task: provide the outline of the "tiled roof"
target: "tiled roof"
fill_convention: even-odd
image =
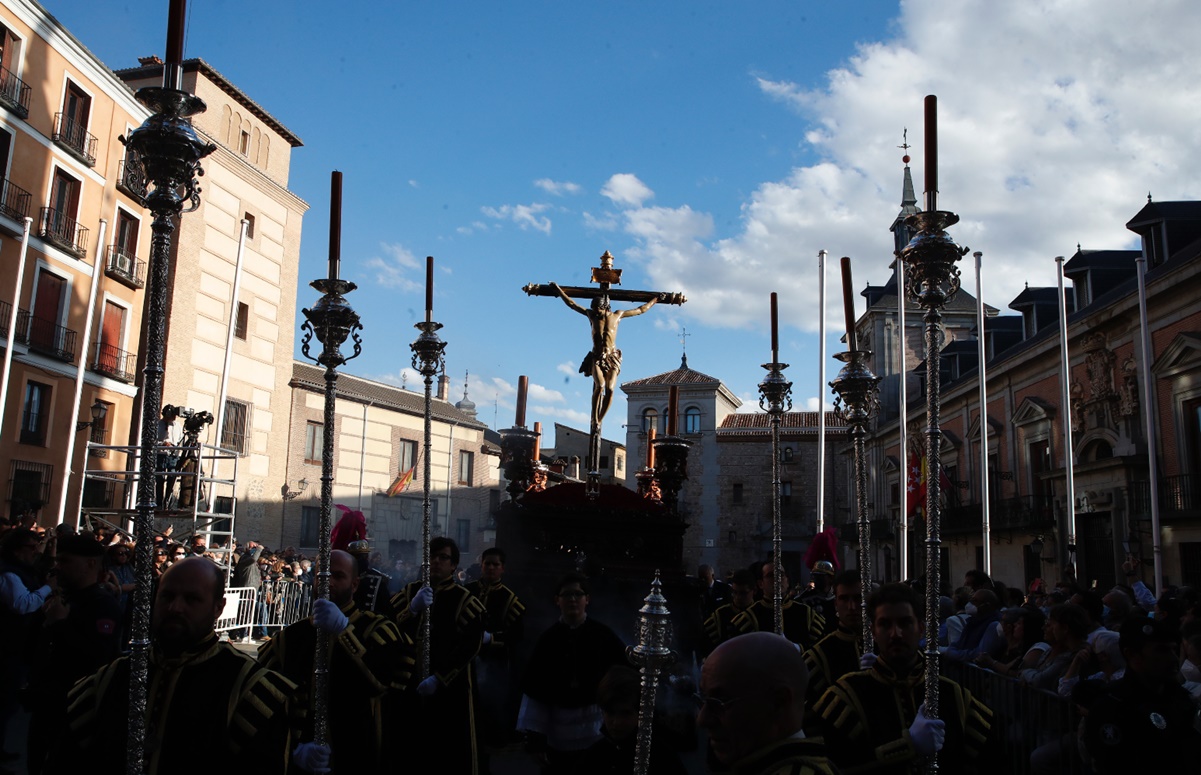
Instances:
[[[340,374],[336,384],[336,390],[339,397],[360,401],[414,415],[424,416],[424,393],[417,393],[389,385],[346,374]],[[293,375],[289,386],[307,389],[324,394],[325,386],[324,369],[297,361],[293,365]],[[434,397],[431,402],[431,415],[434,419],[480,430],[486,430],[487,426],[463,413],[448,402]]]
[[[736,413],[727,415],[718,429],[718,433],[770,433],[771,425],[771,416],[764,412]],[[819,417],[817,412],[789,412],[781,416],[781,432],[817,432],[819,427]],[[847,423],[837,412],[826,411],[826,429],[846,429]]]
[[[719,385],[721,380],[686,367],[677,369],[657,375],[628,382],[622,384],[622,388],[665,385]]]

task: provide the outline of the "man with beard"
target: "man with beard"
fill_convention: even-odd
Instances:
[[[803,651],[811,647],[825,634],[825,622],[822,615],[809,606],[785,597],[782,605],[783,635],[798,646]],[[749,608],[735,617],[732,622],[732,629],[737,635],[756,631],[774,632],[774,599],[775,567],[771,562],[763,563],[759,582],[762,598]],[[786,596],[789,586],[787,571],[781,567],[778,572],[782,575],[781,585]]]
[[[809,672],[807,706],[811,711],[822,694],[840,678],[847,674],[860,670],[863,651],[861,615],[861,582],[859,569],[842,571],[833,581],[835,611],[837,628],[804,653],[804,660]]]
[[[207,558],[191,557],[173,564],[161,577],[152,615],[152,640],[149,664],[144,755],[147,775],[209,775],[214,761],[235,763],[237,771],[265,775],[285,775],[290,752],[289,700],[296,686],[281,675],[256,665],[251,657],[218,640],[213,626],[224,607],[224,572]],[[67,720],[45,771],[65,775],[82,772],[118,775],[126,772],[128,706],[131,692],[130,658],[123,656],[77,684],[69,694]]]
[[[421,699],[416,726],[411,730],[416,740],[439,740],[440,761],[447,772],[475,775],[478,771],[478,749],[474,719],[473,697],[475,692],[473,660],[481,647],[484,633],[485,611],[479,600],[454,579],[461,555],[456,543],[448,537],[435,537],[429,544],[431,586],[423,586],[420,581],[411,582],[391,599],[392,607],[398,611],[397,625],[416,642],[420,654],[421,618],[430,616],[430,674],[417,684],[416,693]]]
[[[782,773],[801,775],[834,775],[821,739],[806,737],[802,731],[808,674],[803,660],[792,643],[773,633],[751,633],[720,644],[704,663],[701,674],[697,724],[707,732],[710,750],[723,772],[739,775],[764,775]]]
[[[977,772],[982,750],[989,736],[992,712],[951,679],[940,678],[940,718],[927,718],[923,704],[925,662],[918,645],[925,633],[922,602],[916,591],[906,584],[890,583],[878,588],[869,599],[868,608],[879,657],[869,669],[845,675],[823,694],[814,710],[834,761],[841,769],[898,775],[914,772],[925,758],[938,752],[940,768],[946,772],[967,775]]]
[[[348,552],[333,550],[330,559],[329,598],[315,600],[312,618],[293,623],[259,649],[259,664],[282,674],[298,685],[297,700],[310,711],[301,739],[312,740],[311,698],[317,630],[327,631],[333,643],[329,666],[328,718],[329,722],[329,749],[318,752],[310,743],[297,748],[297,762],[302,766],[319,763],[327,755],[339,772],[361,772],[377,770],[382,763],[383,721],[380,698],[389,690],[405,690],[413,669],[412,640],[401,634],[394,623],[384,617],[358,608],[354,598],[359,579],[354,558]]]

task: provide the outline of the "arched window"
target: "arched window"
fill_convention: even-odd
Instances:
[[[642,415],[642,433],[648,433],[651,428],[655,428],[658,433],[658,413],[656,409],[652,408],[647,408]]]
[[[701,413],[698,407],[688,407],[685,412],[684,425],[684,432],[687,434],[699,434],[701,431]]]
[[[792,461],[794,454],[792,447],[788,446],[789,447],[784,447],[781,451],[781,462],[788,462]]]

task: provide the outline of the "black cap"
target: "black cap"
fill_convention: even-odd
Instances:
[[[58,539],[56,552],[60,555],[67,555],[86,558],[97,557],[103,557],[106,548],[99,542],[91,538],[84,536],[71,535]]]
[[[1120,629],[1119,646],[1122,651],[1130,649],[1139,650],[1148,643],[1161,643],[1178,644],[1180,640],[1179,629],[1166,622],[1147,617],[1134,616],[1126,620]]]

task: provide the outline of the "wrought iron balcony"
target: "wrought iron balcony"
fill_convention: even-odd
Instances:
[[[55,130],[51,139],[88,166],[94,167],[96,163],[96,152],[97,138],[89,132],[84,125],[76,121],[70,116],[61,112],[56,114],[55,123]]]
[[[19,78],[13,72],[6,68],[0,67],[0,104],[23,119],[27,119],[29,114],[29,105],[31,93],[31,87]]]
[[[143,167],[133,150],[128,150],[125,158],[119,162],[118,173],[116,188],[137,201],[144,206],[147,189],[147,184]]]
[[[1048,494],[1015,497],[996,501],[994,505],[990,504],[990,529],[1048,530],[1054,527],[1056,520],[1053,497]]]
[[[68,216],[63,212],[50,207],[42,207],[40,218],[40,236],[46,240],[79,258],[85,255],[89,230],[77,223],[75,219]]]
[[[107,251],[107,256],[105,266],[105,274],[132,288],[139,289],[144,287],[145,283],[146,262],[139,259],[120,245],[109,245]]]
[[[77,331],[58,325],[55,321],[34,317],[27,310],[19,310],[17,338],[22,340],[22,331],[28,332],[24,340],[30,349],[66,362],[71,362],[75,359]]]
[[[983,519],[983,508],[981,503],[950,506],[944,506],[941,510],[940,515],[941,531],[949,535],[972,533],[982,531]]]
[[[28,216],[33,195],[6,179],[0,179],[0,213],[16,221],[21,222]]]
[[[1165,521],[1201,518],[1201,475],[1186,474],[1160,478],[1159,490],[1160,518]],[[1151,509],[1150,481],[1137,481],[1131,483],[1129,488],[1130,514],[1136,519],[1150,519]]]
[[[4,301],[0,301],[0,345],[6,344],[9,328],[9,321],[12,311],[12,307],[11,303]],[[14,338],[21,340],[20,335]],[[19,317],[18,324],[21,322]]]
[[[93,358],[90,366],[91,370],[130,384],[134,381],[134,376],[136,368],[136,358],[135,354],[121,350],[114,346],[97,340],[92,346]]]

